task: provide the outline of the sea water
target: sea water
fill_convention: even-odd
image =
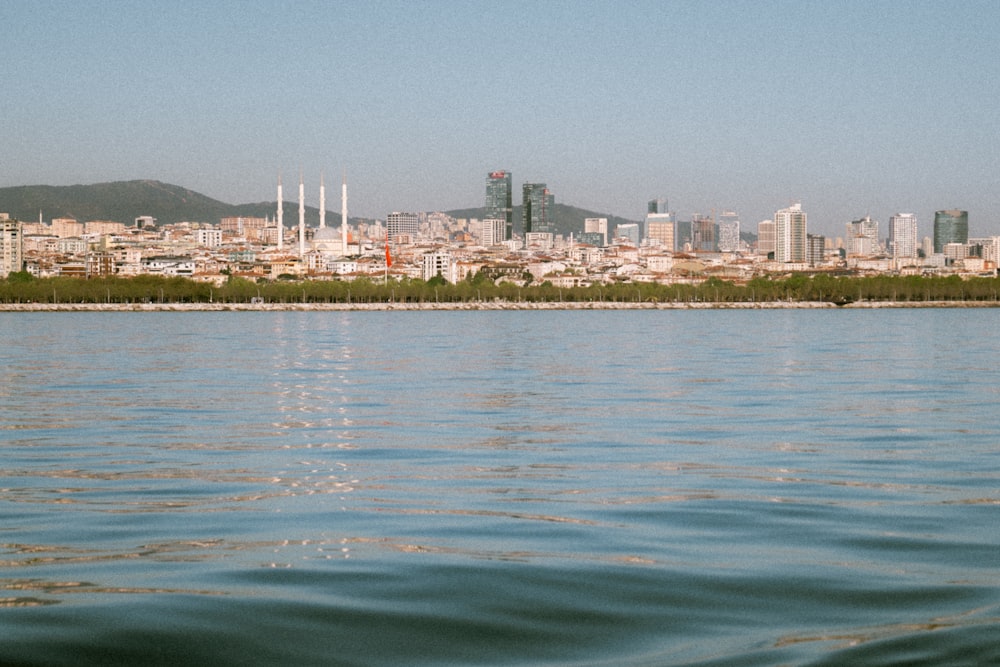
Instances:
[[[0,313],[0,664],[590,665],[1000,664],[1000,427],[997,422],[1000,309],[907,309],[890,310],[142,313]]]

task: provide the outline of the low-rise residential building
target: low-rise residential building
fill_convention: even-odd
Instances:
[[[141,264],[143,273],[158,275],[175,276],[192,276],[195,272],[195,262],[191,257],[181,256],[161,255],[143,258]]]
[[[427,281],[439,275],[445,280],[451,283],[457,282],[452,255],[448,252],[436,251],[423,255],[422,261],[422,278]]]

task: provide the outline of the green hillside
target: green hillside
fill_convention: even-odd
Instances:
[[[108,220],[130,224],[139,216],[150,215],[157,219],[159,225],[186,221],[216,223],[223,217],[237,216],[256,217],[274,217],[276,213],[275,201],[234,205],[219,201],[185,188],[152,180],[137,180],[86,185],[60,186],[21,186],[0,188],[0,211],[23,221],[37,220],[40,211],[45,221],[62,217],[75,219],[79,221]],[[296,224],[298,219],[298,205],[286,201],[284,219],[286,226]],[[312,226],[318,225],[320,211],[315,207],[306,207],[306,223]],[[340,225],[340,214],[327,211],[328,225]]]

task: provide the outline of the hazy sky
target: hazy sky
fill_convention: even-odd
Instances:
[[[517,205],[522,182],[547,182],[557,201],[640,220],[648,198],[665,197],[682,218],[716,209],[735,208],[748,228],[795,200],[808,212],[810,232],[843,236],[845,223],[868,212],[883,223],[896,211],[917,213],[921,235],[929,235],[935,209],[968,208],[971,235],[1000,234],[1000,1],[987,1],[647,2],[492,2],[100,1],[6,0],[0,4],[3,45],[0,97],[0,186],[41,184],[62,185],[138,179],[161,179],[231,203],[272,200],[278,171],[283,174],[286,199],[295,199],[301,167],[309,205],[317,205],[320,171],[326,172],[328,209],[339,210],[340,175],[347,170],[352,215],[380,217],[393,210],[444,210],[483,204],[486,172],[501,168],[513,171]]]

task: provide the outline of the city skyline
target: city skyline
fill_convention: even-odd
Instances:
[[[350,173],[353,215],[378,218],[396,210],[447,210],[482,206],[482,174],[502,167],[523,183],[545,182],[563,203],[641,221],[649,198],[665,197],[681,218],[735,209],[746,229],[797,201],[809,211],[810,232],[839,237],[846,223],[869,214],[884,225],[891,214],[911,210],[925,226],[936,210],[966,209],[977,234],[1000,233],[1000,117],[994,109],[1000,82],[1000,64],[992,56],[993,36],[1000,28],[1000,5],[977,1],[948,6],[938,3],[691,2],[473,3],[458,6],[391,2],[338,6],[312,2],[178,3],[168,11],[152,2],[115,4],[58,2],[5,4],[0,15],[8,29],[8,77],[2,107],[0,186],[61,185],[145,179],[181,184],[228,203],[271,199],[275,173]],[[319,193],[310,185],[306,203],[317,206]]]
[[[772,229],[776,221],[788,211],[802,211],[801,202],[794,202],[788,208],[775,211],[773,215],[754,224],[742,222],[738,211],[725,210],[713,211],[708,214],[695,213],[685,216],[667,208],[665,197],[647,201],[647,214],[644,219],[629,221],[644,224],[641,239],[661,239],[663,230],[651,226],[668,221],[671,235],[686,227],[696,250],[713,251],[717,244],[722,251],[730,250],[744,231],[758,237],[760,225],[770,224]],[[924,241],[933,242],[939,253],[944,243],[963,243],[971,237],[977,238],[997,235],[974,228],[970,231],[968,221],[969,213],[965,209],[936,210],[922,232],[918,226],[918,218],[915,214],[896,212],[887,216],[885,221],[867,214],[847,223],[846,234],[835,230],[831,233],[823,233],[809,228],[808,236],[820,236],[826,239],[846,241],[849,245],[861,238],[868,238],[873,243],[885,241],[887,251],[893,242],[895,221],[900,217],[907,218],[908,236],[913,236],[913,243]],[[556,205],[554,194],[542,183],[524,183],[522,189],[522,203],[512,206],[512,172],[504,170],[490,172],[486,175],[485,206],[474,207],[483,210],[478,217],[485,221],[495,217],[497,240],[511,240],[510,231],[515,220],[521,224],[516,238],[525,238],[524,203],[526,195],[538,200],[533,205],[544,214],[546,208]],[[280,250],[284,240],[293,235],[295,243],[301,247],[301,228],[315,226],[319,229],[325,227],[325,213],[332,213],[333,209],[306,206],[309,190],[301,179],[297,199],[284,198],[280,174],[277,180],[276,199],[272,199],[272,206],[281,198],[285,206],[277,206],[273,218],[278,230],[277,243]],[[283,210],[297,204],[299,225],[283,226]],[[393,216],[400,216],[399,210],[376,216],[355,216],[356,219],[386,222]],[[342,185],[340,219],[347,218],[347,184],[345,175]],[[944,228],[950,229],[951,214],[961,214],[961,233],[943,232]],[[406,216],[434,215],[448,212],[440,209],[421,211],[411,210]],[[797,245],[802,245],[806,230],[803,217],[799,224]],[[325,203],[325,188],[321,174],[318,191],[320,205]],[[587,225],[591,218],[580,219],[576,233],[589,231]],[[304,217],[307,207],[317,216],[318,226]],[[231,206],[261,205],[267,202],[237,202]],[[31,215],[19,216],[13,218],[29,223],[36,219]],[[862,235],[854,228],[860,223],[865,223],[868,231]],[[348,235],[348,229],[337,223],[341,237]],[[45,205],[39,211],[38,221],[43,223],[45,210]],[[156,222],[157,218],[152,216],[135,217],[136,223],[141,218]],[[66,217],[54,214],[49,220],[53,223]],[[211,222],[206,220],[192,218],[189,222]],[[544,226],[546,231],[555,231],[549,223]],[[343,237],[340,244],[346,248],[347,239]],[[939,234],[949,237],[944,241],[938,239]],[[159,184],[160,186],[181,187],[174,184]],[[516,217],[512,214],[514,209],[521,209]],[[105,187],[112,183],[90,184]],[[81,218],[79,223],[96,221]],[[531,226],[537,225],[539,221],[535,220]],[[529,204],[528,210],[529,216],[532,208]],[[600,215],[604,212],[589,212]],[[559,202],[571,206],[573,203]],[[468,215],[467,209],[462,212]]]

